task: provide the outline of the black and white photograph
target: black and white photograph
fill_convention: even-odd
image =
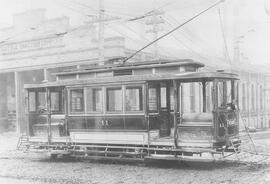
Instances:
[[[270,0],[0,0],[0,184],[266,184],[270,183]]]

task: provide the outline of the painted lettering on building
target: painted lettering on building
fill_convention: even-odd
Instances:
[[[12,43],[8,43],[1,46],[0,47],[0,54],[10,54],[20,52],[31,51],[41,49],[45,49],[54,47],[58,47],[63,45],[62,38],[64,37],[60,36],[57,36],[59,37],[54,37],[39,39],[32,40],[20,42]]]

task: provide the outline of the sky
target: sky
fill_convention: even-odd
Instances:
[[[168,53],[173,47],[176,50],[183,50],[191,54],[203,56],[220,57],[233,59],[233,52],[236,40],[239,45],[242,58],[242,60],[246,60],[251,63],[255,63],[259,64],[270,63],[270,40],[270,22],[270,0],[226,0],[225,2],[207,12],[169,36],[159,42],[160,52]],[[105,26],[107,34],[119,34],[130,38],[135,44],[137,49],[146,44],[153,39],[153,35],[144,32],[150,29],[149,26],[145,26],[145,20],[133,22],[127,22],[125,20],[143,15],[154,9],[161,9],[166,13],[162,16],[165,21],[162,25],[159,35],[163,34],[200,12],[219,0],[104,0],[106,13],[111,16],[116,16],[120,18],[120,23],[111,23]],[[0,0],[0,28],[12,26],[12,15],[16,13],[39,8],[46,8],[46,13],[48,18],[52,18],[62,16],[69,16],[71,25],[76,26],[85,23],[91,15],[97,15],[98,11],[98,0]]]

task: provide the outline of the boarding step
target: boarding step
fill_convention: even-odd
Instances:
[[[16,149],[20,151],[25,151],[23,152],[27,151],[30,147],[29,140],[28,142],[28,137],[29,136],[22,134],[19,138],[18,140]]]

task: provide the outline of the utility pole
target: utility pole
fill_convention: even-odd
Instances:
[[[239,15],[239,11],[237,6],[234,6],[234,12],[233,10],[234,16],[234,29],[233,44],[234,51],[233,60],[234,62],[239,63],[240,61],[240,53],[239,42],[239,38],[238,38],[239,36],[237,24],[239,23],[238,20]]]
[[[104,18],[105,13],[104,4],[104,0],[99,0],[99,14],[98,35],[98,47],[99,51],[98,49],[99,63],[100,65],[104,65],[104,20],[105,16]]]
[[[152,33],[153,35],[153,40],[159,39],[158,38],[158,33],[163,30],[162,29],[161,24],[163,24],[165,22],[162,18],[161,16],[165,13],[164,12],[163,10],[159,10],[155,9],[154,11],[153,9],[152,17],[146,20],[145,24],[152,27],[152,28],[146,31],[148,33]],[[158,42],[156,42],[153,44],[154,48],[154,58],[157,59],[158,59]]]
[[[119,17],[109,16],[105,14],[105,9],[104,0],[99,0],[99,8],[97,17],[96,15],[91,16],[91,20],[87,21],[86,23],[91,25],[95,25],[94,24],[98,27],[98,33],[97,37],[98,41],[98,57],[99,65],[104,65],[105,55],[104,56],[105,49],[104,44],[105,46],[105,23],[111,21],[119,19]]]

